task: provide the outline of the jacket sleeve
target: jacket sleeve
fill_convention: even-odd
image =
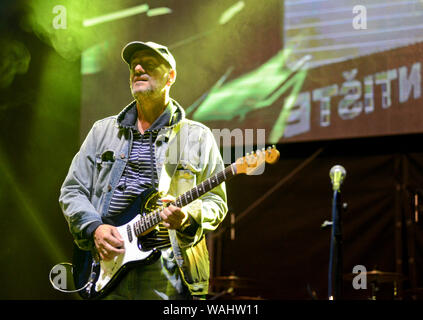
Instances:
[[[93,176],[95,171],[96,159],[95,155],[96,145],[96,139],[95,134],[96,128],[95,124],[88,134],[79,151],[73,159],[69,170],[60,191],[59,203],[69,226],[70,231],[73,236],[78,247],[84,250],[90,250],[93,245],[91,234],[102,222],[101,217],[92,204],[90,200],[92,195],[93,185]]]
[[[181,248],[192,246],[199,242],[207,232],[215,230],[224,219],[228,209],[227,205],[226,186],[224,182],[196,200],[181,209],[189,216],[186,222],[177,233],[178,238]],[[201,170],[198,174],[198,183],[223,170],[224,170],[224,164],[213,134],[207,127],[203,132],[202,136],[199,140],[200,146],[200,166]]]

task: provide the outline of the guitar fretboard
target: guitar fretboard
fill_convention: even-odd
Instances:
[[[225,181],[233,177],[236,173],[236,168],[235,164],[231,164],[222,171],[212,176],[205,180],[195,187],[189,190],[175,199],[175,201],[169,203],[168,205],[174,205],[180,208],[187,205],[193,201],[197,199],[206,193],[219,185]],[[138,221],[134,223],[134,232],[137,237],[155,226],[162,221],[160,213],[165,207],[163,206],[141,217]]]

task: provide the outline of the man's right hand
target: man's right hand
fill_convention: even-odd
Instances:
[[[95,245],[101,259],[105,261],[108,261],[112,259],[116,256],[125,252],[124,246],[124,242],[116,227],[107,224],[103,224],[96,228],[93,236]]]

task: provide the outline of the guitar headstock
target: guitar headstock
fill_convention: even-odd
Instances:
[[[236,167],[236,173],[239,174],[243,173],[249,175],[257,175],[262,173],[264,169],[264,163],[272,164],[276,163],[279,159],[280,155],[279,151],[273,146],[266,149],[257,150],[256,152],[250,153],[243,157],[237,159],[235,163]]]

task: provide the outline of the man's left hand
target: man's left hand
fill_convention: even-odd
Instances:
[[[179,229],[182,225],[185,220],[186,215],[180,210],[182,209],[173,205],[170,205],[170,206],[164,209],[160,214],[163,220],[163,224],[166,228],[173,229]]]
[[[185,221],[187,217],[187,216],[179,207],[172,205],[167,206],[164,210],[160,212],[160,214],[163,220],[163,224],[166,228],[171,229],[179,229]],[[161,198],[162,202],[170,202],[174,200],[174,199],[169,197]]]

